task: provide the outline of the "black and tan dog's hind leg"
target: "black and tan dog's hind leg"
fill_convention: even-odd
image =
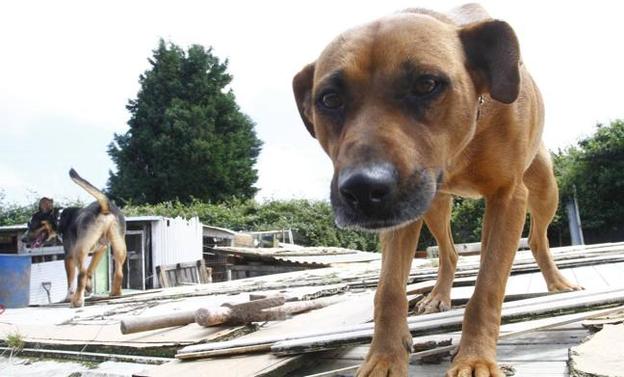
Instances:
[[[93,258],[88,269],[86,265],[86,259],[90,251],[95,249],[99,244],[100,237],[107,232],[114,220],[114,216],[110,215],[101,215],[96,218],[95,223],[89,228],[87,233],[82,235],[74,245],[71,253],[75,259],[75,264],[78,269],[78,281],[76,290],[72,298],[71,303],[72,307],[79,307],[83,305],[84,301],[84,295],[90,275],[88,270],[91,270],[91,275],[96,266],[93,262],[100,259],[103,253],[98,248],[99,257],[97,251]]]
[[[115,267],[112,287],[110,295],[113,296],[121,296],[122,292],[121,288],[123,277],[123,265],[126,259],[127,253],[127,247],[124,238],[124,234],[118,223],[114,223],[108,231],[108,237],[111,243],[114,263],[115,263]]]
[[[75,258],[73,258],[71,253],[65,254],[64,264],[66,272],[67,282],[67,294],[65,302],[71,302],[76,291],[76,287],[74,285],[76,277],[76,263]]]
[[[87,279],[85,287],[85,292],[90,295],[93,291],[93,275],[97,266],[103,257],[106,253],[107,249],[107,245],[99,244],[95,252],[93,253],[91,261],[87,269]]]

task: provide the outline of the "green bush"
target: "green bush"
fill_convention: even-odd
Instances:
[[[12,203],[5,203],[5,196],[4,192],[0,191],[0,226],[9,225],[23,224],[29,221],[34,211],[37,207],[36,204],[25,206],[20,206],[16,204]]]

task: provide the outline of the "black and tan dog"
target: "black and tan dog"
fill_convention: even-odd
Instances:
[[[122,267],[126,258],[127,251],[125,241],[125,220],[120,210],[99,190],[87,181],[80,177],[75,170],[71,169],[69,173],[72,180],[97,199],[85,208],[71,207],[61,210],[54,208],[52,199],[42,198],[39,203],[39,210],[32,217],[28,224],[28,229],[22,241],[31,244],[31,247],[39,247],[59,236],[62,240],[65,253],[65,264],[68,286],[68,299],[75,308],[83,305],[85,289],[89,293],[92,289],[92,279],[94,271],[105,252],[108,245],[112,246],[113,259],[115,263],[115,270],[111,292],[111,296],[121,296],[121,285],[123,277]],[[77,288],[73,290],[77,267],[79,270]],[[86,268],[85,261],[89,254],[93,254],[90,264]]]
[[[337,225],[380,232],[383,256],[380,280],[375,299],[375,332],[368,356],[358,372],[358,376],[405,376],[412,339],[406,323],[407,304],[405,288],[423,220],[441,245],[440,272],[435,290],[420,308],[424,311],[444,310],[450,303],[449,295],[457,259],[449,227],[452,196],[485,197],[486,205],[482,236],[481,264],[474,294],[466,308],[459,348],[447,376],[503,376],[496,364],[496,347],[505,288],[528,209],[531,214],[530,247],[551,290],[579,289],[560,274],[550,255],[546,230],[556,210],[558,192],[549,156],[541,140],[544,118],[542,99],[538,89],[521,60],[516,34],[506,22],[491,19],[483,8],[472,3],[447,14],[418,9],[407,10],[349,30],[329,44],[314,63],[308,65],[294,77],[293,88],[299,112],[310,134],[315,137],[333,162],[334,174],[331,186],[331,198]]]

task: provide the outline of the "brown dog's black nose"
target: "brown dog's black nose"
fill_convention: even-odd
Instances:
[[[388,163],[379,163],[375,164],[354,168],[346,168],[341,171],[338,178],[338,188],[342,200],[352,208],[371,215],[385,206],[392,197],[396,189],[398,180],[398,174],[394,166]]]

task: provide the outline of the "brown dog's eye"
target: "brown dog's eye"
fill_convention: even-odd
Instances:
[[[412,90],[412,94],[416,96],[426,96],[435,92],[439,85],[439,81],[432,77],[422,77],[417,80],[413,86]]]
[[[334,110],[340,108],[343,104],[343,102],[341,98],[337,93],[333,92],[330,92],[323,94],[320,100],[321,104],[326,108]]]

